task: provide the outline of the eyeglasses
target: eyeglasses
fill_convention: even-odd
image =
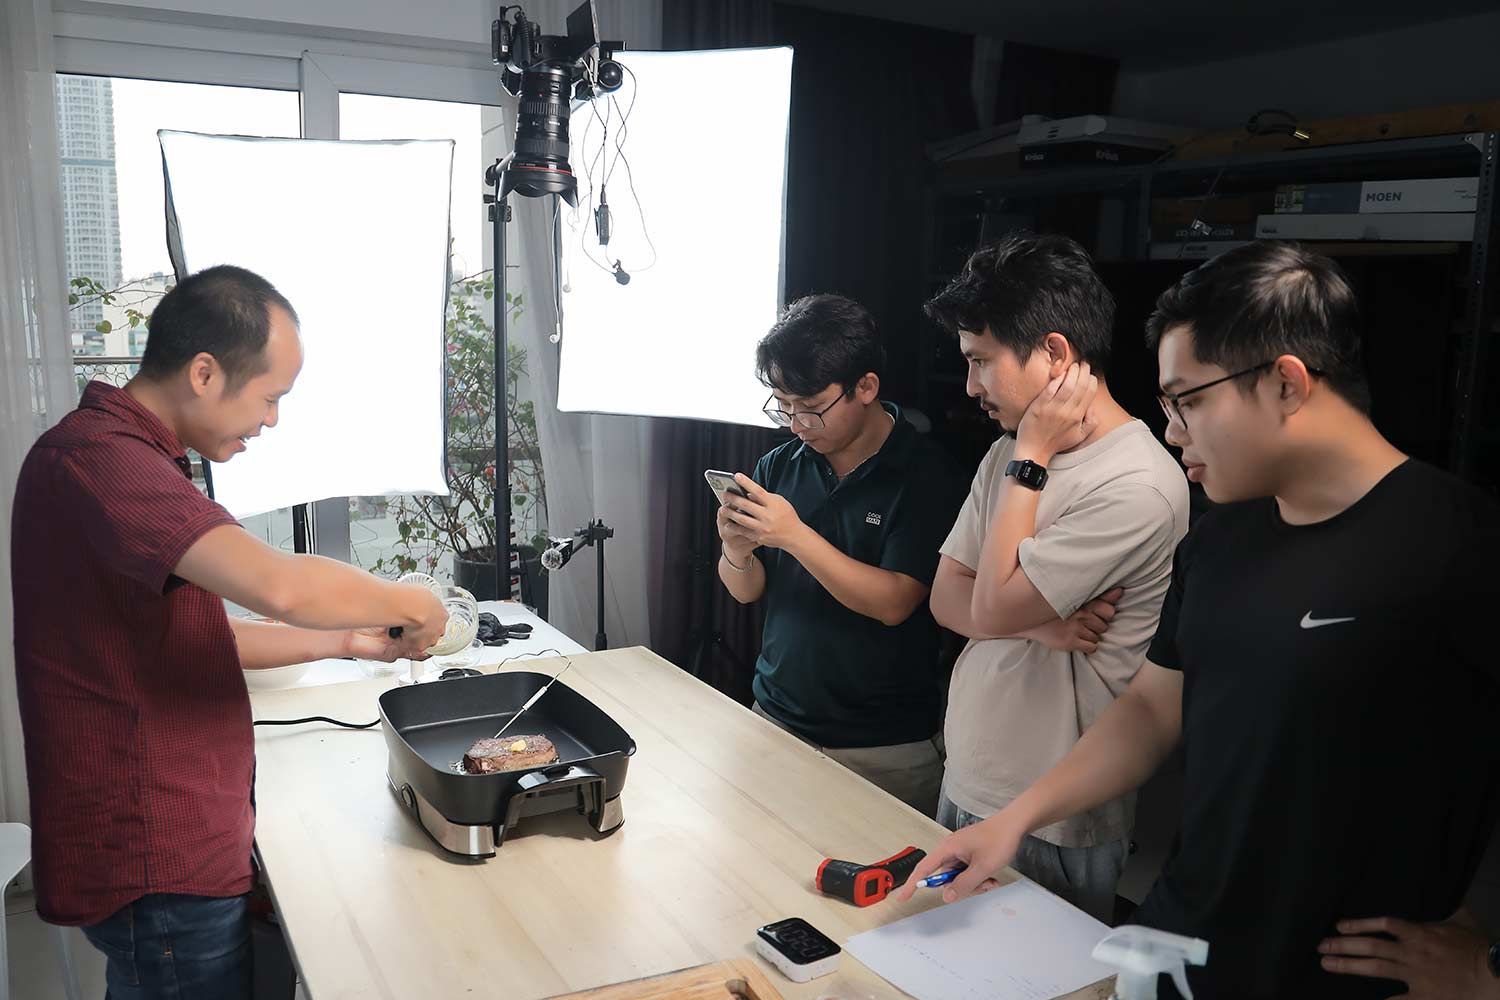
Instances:
[[[1273,367],[1277,363],[1274,359],[1179,392],[1158,392],[1157,400],[1168,420],[1169,424],[1175,419],[1183,429],[1187,431],[1187,424],[1180,400],[1228,381]],[[1324,377],[1326,373],[1321,369],[1308,367],[1308,372],[1317,377]]]
[[[836,399],[819,411],[784,410],[780,403],[772,393],[762,410],[773,422],[782,427],[800,426],[803,430],[816,431],[825,428],[824,415],[841,401],[847,397],[849,393],[841,393]]]

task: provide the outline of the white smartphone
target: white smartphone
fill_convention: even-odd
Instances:
[[[733,473],[710,469],[705,471],[704,475],[707,482],[722,507],[726,504],[728,495],[748,500],[748,494],[736,483]]]

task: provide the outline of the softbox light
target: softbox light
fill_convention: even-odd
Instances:
[[[561,238],[565,277],[558,405],[561,410],[699,419],[768,426],[761,407],[769,391],[754,376],[754,347],[774,322],[781,304],[785,183],[792,54],[790,47],[696,52],[622,52],[617,59],[631,71],[610,105],[603,97],[572,111],[572,168],[578,179],[579,212],[562,207]],[[609,246],[600,247],[594,214],[603,185],[613,223]],[[621,285],[613,269],[617,259],[630,280]]]
[[[453,145],[451,141],[358,142],[232,137],[165,131],[159,133],[166,179],[169,248],[179,276],[228,262],[265,276],[287,297],[299,314],[305,362],[293,391],[280,402],[279,421],[232,461],[212,467],[215,498],[237,518],[336,496],[445,493],[443,362]]]

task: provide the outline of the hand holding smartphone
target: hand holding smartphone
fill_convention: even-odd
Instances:
[[[722,507],[728,504],[727,497],[731,496],[742,499],[749,499],[747,493],[735,481],[733,473],[710,469],[705,471],[704,475],[707,482]]]

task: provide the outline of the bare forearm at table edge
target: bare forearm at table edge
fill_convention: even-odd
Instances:
[[[230,622],[235,639],[242,668],[249,670],[265,669],[344,655],[348,634],[347,630],[322,631],[231,617]]]
[[[1175,719],[1167,717],[1142,694],[1130,688],[1111,705],[1065,757],[1017,798],[1004,812],[1030,832],[1096,808],[1138,788],[1148,780],[1177,743],[1180,732],[1180,700]]]
[[[833,597],[850,610],[890,626],[898,625],[905,621],[928,596],[927,587],[912,601],[913,588],[902,583],[903,579],[916,581],[899,573],[861,562],[845,554],[805,524],[798,537],[783,550],[799,562]]]

